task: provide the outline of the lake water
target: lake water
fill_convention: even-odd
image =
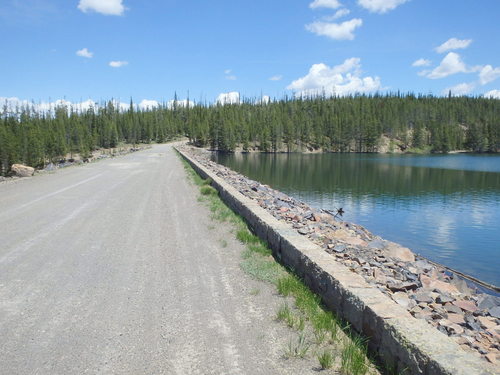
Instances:
[[[317,208],[333,209],[341,207],[345,210],[344,220],[360,224],[381,237],[399,243],[432,260],[496,285],[500,285],[500,156],[464,154],[444,155],[320,154],[220,154],[214,154],[214,160],[255,180],[259,181]]]

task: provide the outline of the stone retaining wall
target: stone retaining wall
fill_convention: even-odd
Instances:
[[[385,362],[399,372],[404,373],[432,375],[436,374],[465,375],[500,374],[498,369],[470,353],[463,351],[458,344],[426,323],[411,316],[407,311],[377,289],[371,286],[359,275],[352,272],[346,267],[338,262],[318,246],[292,229],[285,223],[279,221],[255,202],[243,195],[209,170],[178,149],[181,154],[202,177],[211,179],[213,187],[217,189],[224,202],[245,219],[255,234],[268,243],[275,257],[284,265],[294,270],[314,292],[320,295],[325,305],[339,316],[350,322],[355,329],[369,338],[369,348]]]

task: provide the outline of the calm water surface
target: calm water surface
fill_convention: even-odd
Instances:
[[[427,258],[500,286],[500,156],[463,154],[422,156],[418,155],[325,154],[215,154],[214,159],[232,169],[318,208],[334,209],[342,206],[345,211],[344,219],[364,226],[375,234],[408,247]]]

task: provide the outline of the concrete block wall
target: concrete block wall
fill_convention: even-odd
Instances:
[[[458,344],[426,323],[411,316],[407,311],[377,289],[369,285],[361,276],[354,273],[316,245],[298,233],[285,223],[279,221],[255,202],[241,194],[233,187],[183,152],[178,150],[202,178],[211,178],[213,187],[217,189],[222,200],[237,213],[245,219],[254,233],[269,244],[274,256],[284,265],[292,269],[315,292],[320,295],[325,305],[339,316],[351,323],[355,330],[369,338],[369,348],[374,352],[386,363],[397,371],[405,374],[440,375],[477,375],[500,374],[500,370],[471,353],[464,352]]]

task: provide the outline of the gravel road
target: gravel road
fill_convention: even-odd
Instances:
[[[151,149],[79,167],[72,167],[32,178],[0,183],[0,374],[299,374],[316,373],[317,363],[311,355],[309,359],[283,359],[284,347],[295,334],[282,324],[273,320],[277,308],[282,302],[271,286],[252,279],[239,269],[242,247],[226,227],[212,221],[207,208],[197,201],[197,190],[188,180],[179,160],[170,145],[156,145]]]

